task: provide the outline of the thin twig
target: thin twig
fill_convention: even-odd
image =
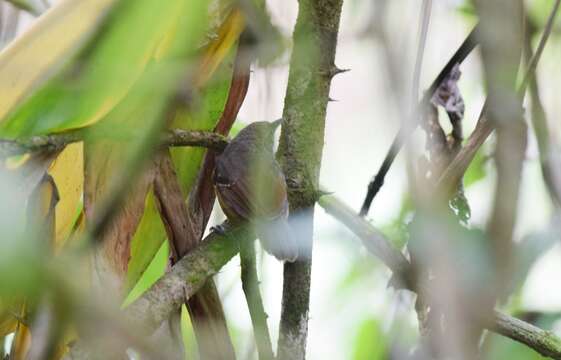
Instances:
[[[253,327],[255,340],[260,360],[270,360],[274,359],[274,355],[267,322],[267,315],[265,312],[260,292],[256,266],[256,258],[254,242],[243,242],[240,246],[241,276],[242,286],[245,296]]]
[[[418,99],[419,93],[419,86],[426,43],[430,21],[432,2],[432,0],[423,0],[421,12],[421,20],[419,24],[419,36],[416,59],[415,62],[411,95],[411,107],[412,117],[416,112]]]
[[[528,67],[519,90],[519,95],[523,97],[527,87],[531,81],[535,78],[536,69],[544,49],[547,41],[553,29],[554,22],[560,6],[561,2],[560,0],[556,0],[551,11],[546,24],[540,41],[534,55],[531,58],[528,64]]]
[[[59,133],[44,135],[33,136],[25,139],[13,140],[0,139],[0,158],[13,156],[40,151],[59,151],[65,148],[69,144],[82,141],[87,137],[87,128],[82,128]],[[183,146],[193,146],[210,148],[221,151],[227,144],[227,139],[223,136],[212,132],[204,131],[190,131],[179,129],[172,129],[164,133],[161,140],[162,146],[178,147]],[[115,136],[113,140],[117,141],[126,140],[121,136]],[[111,134],[104,135],[103,139],[112,140]]]
[[[444,171],[435,188],[447,193],[453,190],[464,174],[476,153],[494,129],[494,125],[487,119],[488,111],[486,102],[480,115],[475,129],[467,140],[466,144],[456,156],[445,171]],[[561,0],[556,0],[548,19],[547,24],[548,28],[545,28],[539,43],[538,49],[543,49],[549,38],[551,31],[551,27],[558,11]],[[531,79],[533,77],[529,72],[534,72],[541,57],[542,51],[536,51],[531,60],[524,76],[524,79]],[[528,81],[523,81],[518,91],[519,98],[524,95]]]
[[[395,277],[402,279],[402,284],[411,291],[417,291],[410,274],[410,264],[403,254],[398,250],[371,224],[356,214],[346,205],[333,196],[321,196],[318,203],[324,210],[346,226],[360,238],[367,250],[382,261],[393,272]],[[561,339],[550,332],[538,328],[523,321],[497,311],[495,311],[487,329],[524,344],[545,356],[555,359],[561,359]]]
[[[369,184],[366,196],[360,211],[360,216],[365,216],[369,210],[373,200],[383,185],[385,177],[397,155],[401,149],[405,141],[420,122],[422,120],[417,118],[415,122],[401,127],[393,141],[380,168],[377,173]],[[430,100],[441,83],[456,64],[461,64],[476,46],[478,43],[476,36],[479,26],[477,24],[438,75],[424,95],[418,106],[419,108],[423,108]]]
[[[529,79],[529,91],[531,99],[531,120],[533,128],[538,145],[540,157],[540,164],[543,178],[550,195],[557,206],[561,206],[561,180],[559,174],[558,166],[555,166],[555,162],[558,157],[554,152],[555,146],[551,145],[552,140],[550,136],[544,107],[542,103],[536,74]],[[531,42],[532,37],[536,31],[536,27],[530,18],[527,16],[527,29],[525,39],[525,54],[527,63],[530,64],[534,57]],[[550,32],[552,27],[553,19],[549,18],[545,31]],[[558,7],[561,1],[557,0],[555,6]]]

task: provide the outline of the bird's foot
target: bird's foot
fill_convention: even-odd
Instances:
[[[210,232],[212,232],[222,236],[226,235],[226,232],[232,228],[231,224],[227,221],[225,221],[221,224],[219,224],[210,228]]]

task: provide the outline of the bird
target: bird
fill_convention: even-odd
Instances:
[[[215,168],[213,174],[213,184],[218,201],[227,219],[228,225],[236,225],[244,223],[251,224],[264,249],[279,260],[293,262],[298,258],[298,245],[288,221],[289,209],[285,176],[274,156],[273,147],[275,130],[282,124],[282,119],[271,122],[262,121],[249,124],[234,137],[220,154],[216,156]]]

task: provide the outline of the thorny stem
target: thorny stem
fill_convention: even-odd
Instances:
[[[291,214],[305,214],[306,218],[298,232],[301,253],[297,261],[284,264],[283,294],[278,347],[278,358],[300,360],[305,358],[308,326],[313,226],[313,208],[316,199],[315,192],[318,184],[324,138],[325,119],[331,81],[332,77],[342,71],[334,65],[337,39],[343,0],[300,0],[298,15],[293,36],[294,46],[290,63],[288,82],[283,113],[283,123],[278,153],[278,157],[287,180],[289,205]]]

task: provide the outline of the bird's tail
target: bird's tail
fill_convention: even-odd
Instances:
[[[299,250],[298,241],[285,218],[279,218],[272,221],[256,224],[256,230],[262,246],[268,253],[276,257],[278,260],[283,261],[293,262],[298,258]]]

